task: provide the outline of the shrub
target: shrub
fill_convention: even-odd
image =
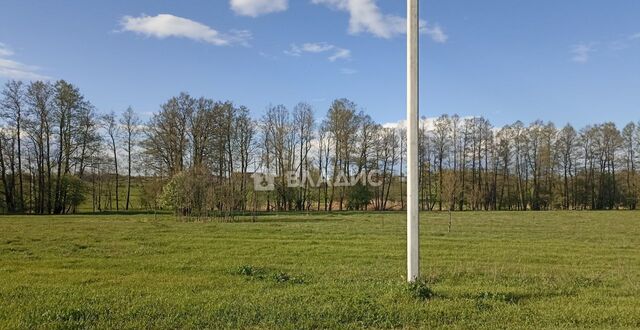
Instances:
[[[408,290],[413,297],[419,299],[424,300],[432,299],[435,295],[433,291],[429,286],[429,281],[424,278],[419,278],[414,281],[408,284]]]

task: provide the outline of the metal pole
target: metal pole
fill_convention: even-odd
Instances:
[[[407,278],[409,282],[415,281],[419,275],[419,218],[418,171],[418,154],[419,94],[418,86],[419,82],[419,57],[419,23],[418,4],[419,0],[407,0],[407,144],[408,142],[407,170]]]

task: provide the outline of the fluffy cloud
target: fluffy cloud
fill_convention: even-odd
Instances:
[[[288,0],[230,0],[230,4],[231,8],[236,14],[245,16],[256,17],[262,15],[276,12],[285,11],[288,7]]]
[[[368,32],[380,37],[389,38],[398,33],[402,33],[406,30],[405,19],[401,17],[392,15],[386,15],[382,14],[379,8],[376,4],[374,0],[311,0],[315,4],[322,4],[338,10],[349,12],[350,16],[349,28],[349,32],[355,34],[363,32]]]
[[[28,80],[46,80],[50,79],[49,77],[42,75],[37,72],[39,68],[31,65],[27,65],[9,58],[15,54],[9,47],[2,43],[0,43],[0,77],[3,77],[11,79]]]
[[[128,31],[149,37],[154,37],[162,39],[169,37],[179,37],[212,44],[219,46],[224,46],[234,44],[242,44],[246,45],[251,37],[250,32],[243,30],[235,30],[225,34],[221,33],[214,29],[204,24],[191,20],[169,14],[160,14],[156,16],[141,15],[140,17],[125,16],[121,19],[120,25],[123,31]]]
[[[305,43],[301,46],[292,45],[292,48],[295,53],[307,52],[314,53],[319,53],[323,52],[328,51],[334,48],[335,46],[329,44],[324,42],[319,42],[321,43]]]
[[[377,5],[375,0],[312,0],[312,3],[317,4],[324,5],[337,10],[348,12],[350,16],[349,27],[349,33],[356,34],[366,32],[382,38],[390,38],[396,35],[406,33],[406,19],[400,16],[383,14]],[[436,42],[443,43],[447,41],[448,37],[439,25],[431,26],[424,21],[420,21],[421,32],[427,34],[430,38]]]
[[[328,58],[331,62],[333,62],[339,59],[349,59],[351,56],[351,51],[347,49],[342,49],[340,48],[336,50],[335,53]]]
[[[574,62],[583,64],[588,62],[590,58],[591,53],[596,51],[594,44],[586,44],[578,44],[571,47],[572,61]]]
[[[424,21],[420,21],[420,29],[421,33],[425,33],[426,34],[434,41],[440,43],[445,43],[448,39],[448,37],[441,27],[437,24],[433,25],[428,24]]]
[[[291,56],[300,56],[304,53],[332,53],[328,56],[328,60],[332,62],[336,61],[340,59],[349,59],[351,56],[351,51],[347,49],[341,48],[331,44],[324,42],[319,42],[317,43],[305,43],[301,45],[292,44],[289,50],[285,50],[284,53]]]
[[[7,47],[4,43],[0,43],[0,57],[8,57],[13,55],[14,54],[12,50]]]

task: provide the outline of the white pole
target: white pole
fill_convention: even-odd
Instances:
[[[407,0],[407,143],[408,141],[407,171],[407,278],[409,282],[415,281],[419,275],[419,215],[418,182],[418,143],[419,103],[418,98],[419,70],[419,23],[418,4],[419,0]]]

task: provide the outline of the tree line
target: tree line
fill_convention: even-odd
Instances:
[[[405,208],[406,131],[402,125],[384,125],[377,123],[349,99],[335,99],[323,117],[316,118],[316,109],[303,101],[290,109],[283,105],[270,105],[262,116],[254,119],[247,108],[228,101],[216,101],[183,93],[169,99],[144,123],[131,107],[120,113],[101,114],[82,94],[79,88],[63,80],[52,82],[25,82],[11,80],[4,85],[0,99],[1,126],[0,131],[0,208],[7,213],[61,214],[87,210],[93,211],[143,209],[150,210],[169,209],[186,216],[230,215],[238,211],[274,211],[391,210]],[[550,122],[516,123],[496,128],[486,118],[443,115],[435,119],[422,118],[419,130],[419,171],[420,205],[423,210],[478,210],[633,209],[637,207],[639,189],[636,165],[640,155],[640,125],[630,122],[620,130],[611,122],[589,125],[578,130],[569,124],[560,129]],[[272,190],[255,189],[255,175],[267,173],[274,177]]]

